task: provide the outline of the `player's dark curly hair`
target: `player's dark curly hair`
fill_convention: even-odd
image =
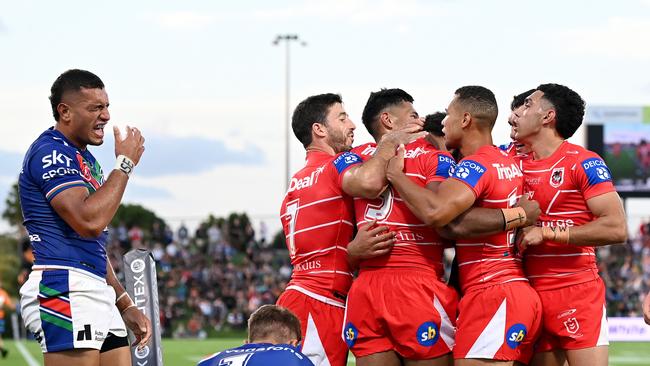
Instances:
[[[311,96],[298,104],[295,109],[292,118],[292,127],[294,134],[306,149],[312,142],[311,130],[314,123],[326,123],[328,112],[331,106],[337,103],[342,103],[341,95],[330,93]]]
[[[537,87],[538,90],[544,93],[543,98],[552,104],[556,113],[556,131],[565,139],[570,138],[582,123],[585,110],[585,101],[581,98],[579,94],[564,85],[550,83],[548,84],[543,84]]]
[[[403,90],[397,88],[389,89],[385,89],[375,92],[371,92],[363,111],[362,116],[362,121],[369,133],[374,137],[376,137],[379,115],[388,107],[398,105],[403,102],[407,102],[411,103],[414,101],[413,97]]]
[[[510,105],[511,110],[515,110],[515,109],[520,107],[521,106],[525,103],[525,99],[529,96],[534,92],[537,90],[535,89],[530,89],[530,90],[514,96],[512,101]]]
[[[301,328],[299,320],[292,312],[285,308],[275,305],[264,305],[252,313],[248,321],[249,341],[255,343],[261,340],[267,340],[272,339],[279,343],[286,343],[294,339],[301,340]]]
[[[495,96],[491,90],[481,86],[465,86],[456,90],[455,93],[457,96],[457,101],[461,103],[468,108],[473,118],[485,123],[485,126],[493,127],[498,114],[498,107]]]
[[[444,137],[442,122],[446,116],[446,112],[436,112],[425,117],[425,124],[424,122],[423,130],[428,132],[436,136],[440,137]]]
[[[49,97],[51,104],[54,120],[58,121],[60,116],[56,107],[61,103],[62,96],[67,92],[74,92],[79,91],[83,88],[92,89],[104,89],[104,84],[100,78],[89,71],[77,69],[72,69],[64,72],[56,79],[51,88],[51,94]]]

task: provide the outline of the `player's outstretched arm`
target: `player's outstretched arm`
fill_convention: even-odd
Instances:
[[[620,198],[616,192],[610,192],[590,198],[586,201],[588,208],[596,218],[584,225],[569,227],[565,226],[547,227],[528,227],[519,232],[517,243],[521,250],[525,250],[529,246],[538,245],[546,241],[577,246],[600,246],[623,243],[627,240],[627,225],[624,211]]]
[[[110,259],[108,259],[106,269],[106,283],[114,288],[116,295],[116,305],[126,325],[133,333],[136,338],[135,343],[139,348],[143,348],[149,341],[152,334],[152,326],[151,322],[145,315],[135,304],[117,278],[111,264]]]
[[[498,233],[503,231],[506,226],[504,212],[500,209],[494,209],[474,207],[463,213],[453,220],[447,225],[437,230],[440,235],[446,238],[451,239],[479,237]],[[525,213],[525,222],[519,227],[524,227],[532,225],[536,222],[541,212],[538,202],[533,200],[529,200],[527,195],[523,195],[520,199],[516,206],[523,208]]]
[[[436,227],[441,227],[446,225],[459,215],[471,207],[475,201],[474,193],[462,183],[451,179],[446,180],[438,185],[435,191],[427,188],[421,187],[416,184],[407,177],[403,171],[404,165],[404,147],[400,146],[395,157],[390,160],[387,170],[387,177],[393,188],[397,190],[400,196],[405,202],[410,210],[423,222],[428,225]]]
[[[398,146],[414,140],[422,136],[421,130],[422,126],[416,123],[413,123],[400,130],[391,132],[384,135],[378,144],[376,151],[372,158],[360,165],[352,167],[345,172],[342,181],[343,190],[349,195],[356,197],[360,197],[372,199],[378,197],[384,190],[388,183],[386,179],[386,167],[389,160],[393,157]]]
[[[384,226],[376,226],[376,219],[364,225],[360,226],[355,237],[348,245],[347,249],[349,262],[352,267],[356,268],[360,260],[383,255],[389,253],[393,246],[395,241],[395,232],[388,232],[388,227]]]
[[[115,214],[121,201],[128,179],[128,175],[124,170],[114,169],[106,181],[94,194],[90,195],[87,189],[83,187],[72,187],[62,192],[52,199],[51,205],[60,217],[76,232],[83,237],[98,237],[109,223]],[[123,140],[118,129],[114,127],[115,141],[115,156],[123,155],[132,161],[133,165],[125,168],[132,169],[139,161],[144,149],[144,139],[138,129],[127,127],[127,137]]]

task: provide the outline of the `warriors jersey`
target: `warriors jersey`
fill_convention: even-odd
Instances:
[[[385,268],[390,267],[418,268],[429,270],[434,269],[439,276],[443,274],[442,259],[442,254],[444,246],[439,236],[434,230],[427,226],[412,213],[396,191],[389,186],[379,198],[370,200],[366,199],[355,199],[355,214],[358,226],[363,225],[372,220],[377,220],[377,224],[388,226],[389,230],[396,233],[396,242],[389,254],[361,261],[359,265],[361,269],[375,267]],[[449,177],[450,170],[455,164],[454,160],[448,153],[437,150],[422,138],[406,145],[404,169],[407,176],[418,185],[423,187],[432,182],[440,182]],[[356,147],[353,151],[357,152],[364,160],[371,158],[377,148],[373,142]]]
[[[483,146],[473,154],[459,162],[451,178],[456,179],[467,185],[477,197],[473,207],[498,208],[508,208],[514,206],[523,193],[523,175],[515,161],[505,152],[494,146]],[[521,264],[521,259],[515,255],[514,246],[514,230],[470,239],[458,239],[456,243],[456,254],[458,262],[461,288],[463,292],[474,289],[515,281],[526,281]]]
[[[64,190],[74,187],[84,187],[92,194],[104,183],[102,168],[88,150],[78,150],[60,131],[50,128],[40,135],[27,151],[23,163],[19,179],[20,200],[24,218],[24,224],[29,234],[35,260],[34,268],[44,267],[57,268],[73,268],[82,270],[104,278],[106,274],[106,257],[105,246],[107,238],[107,231],[95,238],[80,237],[57,213],[49,203]]]
[[[281,219],[288,249],[293,267],[293,273],[287,289],[295,289],[320,300],[342,306],[350,286],[353,276],[347,260],[347,245],[353,238],[354,224],[352,198],[345,194],[342,188],[342,177],[346,170],[362,161],[358,155],[348,152],[332,156],[324,152],[309,151],[306,166],[295,174],[292,178],[281,208]]]
[[[588,208],[586,201],[598,195],[615,191],[609,170],[604,161],[596,154],[579,146],[565,141],[550,157],[534,161],[531,156],[521,158],[521,165],[525,178],[525,190],[531,198],[539,203],[542,212],[537,223],[539,226],[560,227],[569,227],[583,225],[593,220],[594,216]],[[574,246],[550,242],[546,242],[540,245],[528,248],[525,253],[524,264],[528,278],[537,290],[544,290],[563,287],[586,282],[598,278],[598,272],[594,247]]]
[[[304,355],[292,346],[285,344],[279,344],[275,345],[268,343],[253,343],[219,352],[199,362],[197,366],[240,366],[238,365],[253,366],[282,365],[285,366],[313,366],[313,363]]]

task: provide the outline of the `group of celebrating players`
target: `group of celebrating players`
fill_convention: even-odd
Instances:
[[[441,123],[424,123],[413,107],[413,97],[401,89],[384,89],[370,94],[361,121],[376,142],[353,147],[355,125],[347,114],[339,94],[312,95],[297,106],[292,119],[292,129],[307,151],[305,166],[292,177],[281,207],[281,219],[294,271],[290,281],[277,303],[298,315],[303,336],[302,351],[316,365],[344,366],[350,349],[359,365],[480,365],[484,364],[585,365],[606,365],[608,361],[608,333],[605,309],[605,287],[598,274],[594,247],[624,242],[627,238],[626,217],[607,166],[597,154],[567,141],[582,123],[586,103],[576,92],[560,84],[544,84],[514,97],[508,121],[513,142],[509,146],[494,147],[491,133],[499,114],[494,93],[482,86],[465,86],[456,90]],[[443,250],[454,246],[456,255],[449,283],[444,279]]]

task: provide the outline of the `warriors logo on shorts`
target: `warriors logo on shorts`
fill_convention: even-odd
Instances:
[[[418,341],[420,345],[428,347],[433,346],[437,341],[439,337],[439,326],[432,322],[425,322],[418,328],[416,336]]]
[[[515,350],[524,339],[527,333],[527,329],[523,324],[517,323],[510,327],[506,333],[506,342],[509,347]]]
[[[350,349],[353,346],[358,336],[358,331],[356,327],[351,323],[348,323],[345,328],[344,331],[344,339]]]

